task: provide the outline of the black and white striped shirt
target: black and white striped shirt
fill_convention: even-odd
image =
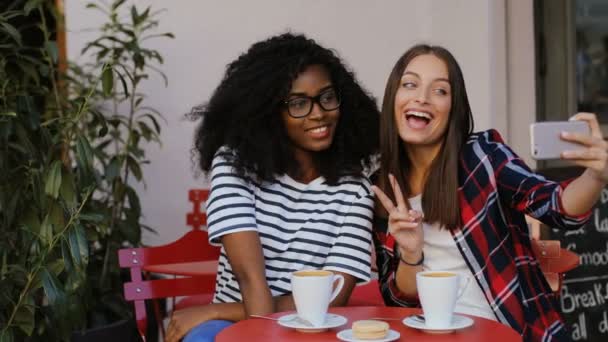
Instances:
[[[274,183],[265,182],[260,184],[249,179],[238,176],[226,158],[227,150],[223,149],[214,159],[211,172],[211,190],[207,205],[207,213],[209,240],[211,244],[219,245],[222,235],[246,231],[258,231],[265,259],[266,278],[273,297],[291,293],[291,272],[303,269],[325,269],[347,273],[365,282],[370,279],[371,230],[373,213],[373,199],[369,181],[363,177],[358,178],[350,177],[341,179],[336,186],[328,186],[321,177],[307,184],[298,183],[287,175],[278,177]],[[222,246],[217,276],[214,302],[237,302],[242,300],[237,282]]]

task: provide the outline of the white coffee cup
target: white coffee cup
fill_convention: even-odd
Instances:
[[[297,312],[299,317],[308,321],[315,327],[321,326],[325,323],[326,316],[330,302],[334,300],[344,285],[344,276],[325,270],[302,270],[292,273],[291,286],[292,284],[292,292]]]
[[[441,329],[451,327],[453,314],[456,302],[463,294],[471,278],[466,277],[464,285],[461,285],[463,278],[459,273],[450,271],[424,271],[416,274],[416,280],[418,296],[423,310],[425,321],[425,325],[430,328]]]

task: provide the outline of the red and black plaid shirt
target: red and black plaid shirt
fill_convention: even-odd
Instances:
[[[583,225],[590,216],[590,212],[576,217],[568,216],[561,207],[560,199],[565,184],[550,181],[532,172],[518,156],[505,144],[497,131],[490,130],[471,135],[461,152],[459,167],[459,204],[463,226],[452,233],[456,245],[489,303],[498,321],[511,327],[520,333],[525,341],[555,341],[570,340],[557,308],[554,296],[540,269],[532,250],[524,214],[534,217],[552,227],[575,229]],[[375,244],[381,291],[387,306],[419,306],[417,299],[405,297],[396,286],[394,278],[399,261],[395,253],[395,242],[392,236],[388,235],[386,219],[376,217],[375,222]]]

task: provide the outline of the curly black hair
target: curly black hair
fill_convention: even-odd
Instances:
[[[200,168],[205,172],[209,172],[214,157],[219,148],[227,145],[234,153],[233,161],[237,174],[255,176],[258,180],[273,181],[276,176],[298,168],[280,113],[294,81],[309,65],[323,65],[328,71],[333,85],[341,97],[340,115],[333,142],[328,149],[318,152],[315,157],[320,173],[329,184],[334,184],[343,176],[357,176],[371,165],[373,156],[378,152],[379,114],[374,98],[357,83],[352,72],[348,70],[333,51],[322,47],[313,40],[299,34],[285,33],[253,44],[248,51],[229,64],[223,79],[207,104],[192,108],[190,115],[193,120],[202,119],[196,131],[193,153],[197,155]]]

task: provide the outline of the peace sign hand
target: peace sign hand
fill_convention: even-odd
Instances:
[[[397,203],[396,207],[389,197],[381,190],[377,186],[372,186],[372,189],[388,213],[388,233],[392,235],[399,246],[402,257],[414,263],[421,258],[423,245],[423,231],[422,226],[423,214],[415,210],[408,210],[402,193],[398,183],[393,175],[389,173],[389,178]]]

